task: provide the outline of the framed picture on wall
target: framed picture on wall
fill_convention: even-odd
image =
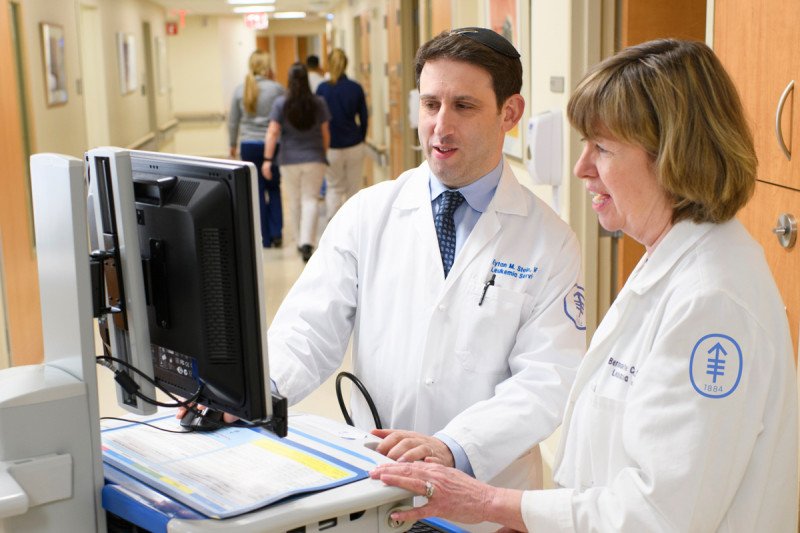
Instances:
[[[47,23],[40,23],[44,76],[44,84],[46,96],[46,102],[48,107],[67,104],[68,99],[67,82],[65,60],[65,43],[63,26]]]
[[[135,35],[128,33],[117,33],[118,58],[121,94],[125,95],[136,90],[138,86]]]
[[[510,41],[517,50],[521,52],[520,39],[520,19],[519,0],[489,0],[486,5],[488,11],[487,15],[488,27]],[[514,128],[506,134],[503,150],[507,155],[522,159],[523,155],[523,145],[521,121]]]

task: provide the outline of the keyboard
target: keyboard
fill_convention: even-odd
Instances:
[[[414,523],[408,533],[467,533],[469,532],[457,526],[439,518],[435,518],[431,517]]]
[[[443,530],[422,522],[414,523],[408,533],[441,533]]]

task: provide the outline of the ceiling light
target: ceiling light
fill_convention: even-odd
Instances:
[[[286,11],[288,12],[277,12],[272,15],[272,18],[279,19],[297,19],[306,17],[306,13],[301,11],[296,12],[292,12]]]
[[[243,5],[244,4],[248,5],[261,4],[274,4],[277,0],[227,0],[227,4]]]
[[[248,6],[237,7],[233,8],[233,13],[256,13],[273,12],[276,8],[273,6],[258,6],[250,5]]]

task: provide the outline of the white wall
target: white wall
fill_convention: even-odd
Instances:
[[[568,2],[552,2],[544,0],[532,0],[529,18],[530,29],[527,53],[523,51],[523,58],[527,58],[524,67],[530,73],[526,97],[528,104],[528,118],[552,109],[565,111],[572,83],[569,75],[570,69],[571,32],[569,30],[570,7]],[[565,149],[562,156],[563,170],[563,182],[559,210],[565,220],[569,221],[569,188],[572,183],[571,160],[569,150]],[[550,91],[550,77],[562,77],[566,80],[563,94]],[[552,201],[552,188],[542,186],[532,186],[535,192],[548,202]],[[569,147],[569,126],[565,121],[563,138],[564,146]]]
[[[137,74],[140,87],[146,82],[145,47],[155,45],[143,42],[142,23],[149,21],[153,37],[165,37],[165,13],[163,8],[146,0],[26,0],[22,4],[22,40],[24,47],[25,79],[29,103],[29,114],[31,129],[31,148],[33,152],[56,152],[81,157],[88,147],[84,106],[96,104],[86,101],[77,88],[81,79],[81,62],[77,18],[80,4],[98,6],[102,23],[103,62],[93,67],[101,70],[106,86],[110,145],[127,146],[150,132],[147,98],[140,89],[124,96],[120,92],[116,34],[120,32],[134,34],[136,41]],[[42,21],[63,26],[65,38],[65,56],[68,90],[68,100],[65,105],[47,107],[45,99],[40,26]],[[168,94],[156,94],[157,123],[164,124],[173,118]]]
[[[228,112],[233,91],[245,79],[249,57],[256,46],[256,31],[247,28],[241,16],[186,16],[186,26],[180,29],[178,35],[167,37],[172,85],[172,106],[176,116],[220,114]],[[281,35],[322,35],[325,31],[325,22],[321,20],[303,22],[287,20],[283,21],[272,21],[269,28],[263,32],[266,36]]]
[[[220,51],[220,72],[219,76],[224,107],[227,113],[235,87],[243,83],[248,71],[248,65],[249,57],[256,47],[256,32],[243,24],[241,15],[234,17],[220,17],[218,30]]]
[[[317,35],[321,36],[325,33],[326,25],[326,21],[321,18],[315,18],[311,19],[283,19],[271,20],[268,28],[262,32],[267,35],[289,35],[302,36]],[[297,58],[303,60],[306,58]]]
[[[142,89],[146,84],[145,46],[151,47],[152,55],[156,54],[153,43],[145,43],[142,26],[144,22],[149,22],[153,38],[165,35],[165,16],[162,8],[140,0],[103,0],[100,4],[103,27],[104,58],[110,141],[112,145],[126,147],[137,141],[151,132],[149,121],[148,100]],[[120,63],[118,51],[118,36],[120,34],[133,34],[135,41],[136,70],[138,86],[135,91],[123,95],[120,80]],[[157,95],[157,111],[165,113],[167,95]],[[166,123],[166,117],[157,117],[157,123]]]
[[[34,153],[43,151],[56,152],[82,157],[86,139],[83,99],[76,91],[76,82],[81,76],[75,5],[72,1],[26,0],[22,5],[22,37],[31,134],[31,149]],[[68,101],[63,105],[47,108],[46,99],[40,23],[44,22],[59,25],[64,29],[65,49],[65,64],[67,80]]]
[[[172,104],[175,115],[179,116],[227,112],[228,104],[224,98],[220,81],[221,72],[222,50],[218,17],[187,16],[185,26],[179,29],[178,35],[167,37],[167,44],[172,86]]]

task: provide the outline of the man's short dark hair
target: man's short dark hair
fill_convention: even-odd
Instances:
[[[308,55],[306,61],[306,66],[310,69],[320,68],[319,67],[319,57],[315,55]]]
[[[519,57],[511,57],[515,54],[500,53],[494,48],[478,40],[467,31],[472,29],[458,29],[443,32],[420,47],[415,58],[415,64],[416,84],[419,89],[420,76],[426,62],[439,59],[447,59],[472,64],[488,72],[492,79],[493,88],[496,96],[498,110],[502,108],[503,103],[512,95],[520,93],[522,84],[522,65]],[[492,31],[487,29],[478,29],[485,32]],[[513,50],[513,46],[508,42],[509,47]]]

